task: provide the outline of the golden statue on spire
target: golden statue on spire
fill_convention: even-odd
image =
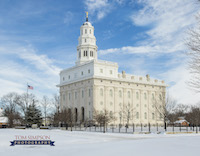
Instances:
[[[88,12],[86,10],[85,14],[86,12],[86,18],[88,18]]]
[[[88,12],[86,10],[85,14],[86,12],[86,21],[88,21]]]

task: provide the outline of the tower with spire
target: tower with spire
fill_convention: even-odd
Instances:
[[[88,20],[88,12],[86,12],[86,22],[84,22],[80,29],[80,35],[78,39],[77,54],[77,58],[76,65],[79,65],[83,63],[87,62],[91,60],[97,60],[97,50],[96,39],[94,35],[94,28],[90,22]]]

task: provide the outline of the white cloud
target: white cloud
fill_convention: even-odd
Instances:
[[[108,0],[86,0],[85,3],[86,6],[89,13],[94,15],[95,14],[97,15],[97,19],[99,20],[101,19],[107,14],[111,11],[112,7],[111,2],[110,4]]]
[[[20,93],[26,92],[26,84],[28,83],[34,87],[34,91],[30,91],[35,94],[39,97],[41,97],[44,95],[50,95],[57,92],[57,88],[56,86],[59,82],[59,72],[61,69],[55,65],[53,60],[49,58],[45,55],[41,55],[37,54],[35,49],[31,47],[27,47],[20,45],[12,45],[8,46],[0,45],[0,61],[5,63],[0,64],[0,77],[1,89],[0,96],[7,94],[9,92],[14,91]]]
[[[119,48],[112,48],[99,51],[101,55],[107,55],[113,53],[120,55],[123,54],[140,54],[141,57],[148,54],[151,55],[158,55],[166,53],[166,57],[170,53],[174,53],[173,57],[169,61],[163,68],[168,68],[161,75],[157,75],[173,86],[169,86],[170,95],[172,94],[180,102],[186,104],[193,104],[198,102],[199,96],[189,89],[186,83],[189,79],[189,74],[186,69],[185,62],[186,57],[179,56],[181,51],[183,53],[187,50],[184,44],[184,40],[186,37],[186,32],[188,28],[193,26],[196,22],[195,17],[198,11],[198,7],[194,1],[182,0],[153,0],[149,1],[143,0],[133,2],[140,3],[143,7],[139,11],[135,11],[131,14],[130,19],[135,26],[141,26],[149,28],[145,33],[148,37],[148,38],[133,45],[129,45]],[[137,71],[138,64],[135,62],[133,62],[129,65],[132,66],[133,71]],[[146,64],[140,63],[140,70],[147,72],[145,69]],[[177,67],[177,63],[173,63],[178,59],[182,60]],[[151,69],[152,73],[154,69]]]
[[[71,11],[67,11],[65,15],[64,22],[65,24],[69,25],[73,19],[73,15],[74,16],[72,12]]]
[[[200,100],[199,101],[200,94],[198,94],[192,91],[188,86],[186,82],[190,79],[190,75],[188,71],[187,69],[186,71],[186,66],[181,65],[181,66],[176,67],[166,72],[161,74],[161,77],[167,81],[167,83],[175,83],[174,85],[170,86],[169,86],[168,90],[170,94],[170,96],[174,97],[179,103],[188,104],[197,104]]]

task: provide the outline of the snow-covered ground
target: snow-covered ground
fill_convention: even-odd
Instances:
[[[108,133],[105,134],[96,132],[73,132],[61,130],[30,130],[4,129],[0,129],[0,156],[18,156],[16,155],[25,156],[37,156],[90,156],[187,156],[192,154],[197,155],[200,153],[200,134],[171,134],[173,135],[165,134],[130,134]],[[43,145],[22,145],[10,146],[10,141],[16,140],[16,136],[50,136],[51,140],[55,141],[55,146]]]

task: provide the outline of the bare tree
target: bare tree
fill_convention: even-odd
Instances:
[[[27,107],[34,102],[38,102],[34,94],[30,94],[24,93],[21,95],[19,95],[19,100],[17,101],[18,107],[19,105],[21,115],[25,118],[23,119],[26,120],[26,115],[25,117]]]
[[[127,126],[129,125],[129,121],[132,120],[133,120],[134,116],[134,110],[135,110],[133,106],[134,105],[128,104],[124,104],[121,106],[120,107],[119,115],[121,119],[119,120],[123,119],[126,123],[126,127]],[[121,125],[121,120],[120,123]]]
[[[58,95],[56,94],[54,94],[52,100],[51,100],[53,105],[55,108],[55,112],[58,113],[60,112],[60,100]]]
[[[49,98],[47,96],[43,96],[41,103],[43,108],[44,117],[45,121],[45,127],[47,124],[47,117],[49,109],[50,103]]]
[[[152,98],[152,103],[155,109],[155,111],[157,115],[156,119],[158,120],[158,119],[163,121],[164,125],[164,129],[166,130],[166,126],[169,116],[170,118],[170,113],[173,112],[176,105],[176,100],[175,100],[168,95],[165,98],[164,93],[162,96],[160,93],[160,95],[156,97],[153,100]]]
[[[4,110],[4,114],[7,118],[8,116],[9,127],[13,127],[14,125],[14,120],[18,120],[21,119],[19,112],[18,104],[19,100],[19,95],[17,93],[11,92],[13,93],[8,93],[8,94],[3,96],[1,99],[1,104]]]
[[[189,121],[190,124],[194,125],[198,126],[196,125],[200,125],[200,107],[198,106],[191,106],[190,110],[186,115],[186,120]]]
[[[94,110],[93,117],[94,121],[100,124],[101,126],[102,124],[104,128],[103,132],[105,133],[106,129],[106,125],[111,122],[115,120],[116,119],[114,115],[114,114],[111,113],[107,110],[105,109],[101,112]]]
[[[185,116],[185,115],[189,110],[189,106],[187,105],[182,104],[178,104],[176,107],[175,111],[178,118],[179,117]]]
[[[189,50],[189,52],[187,53],[189,57],[189,70],[192,76],[192,77],[188,83],[190,87],[196,91],[196,92],[200,92],[200,13],[196,16],[197,20],[197,27],[189,30],[188,33],[189,35],[189,39],[187,39],[186,44],[188,46]]]

